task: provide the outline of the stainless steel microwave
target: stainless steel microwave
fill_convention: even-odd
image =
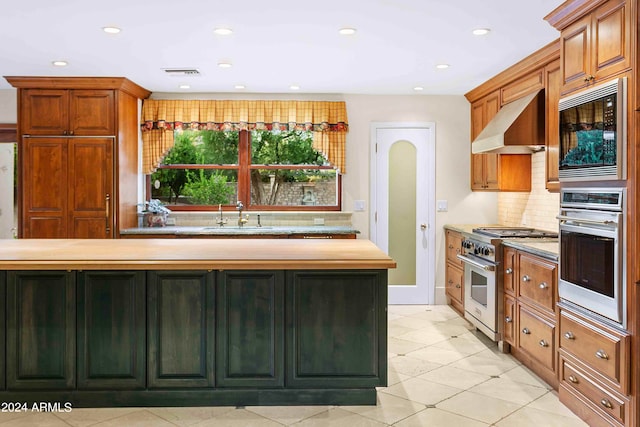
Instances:
[[[626,78],[618,78],[563,98],[559,102],[559,181],[626,180]]]

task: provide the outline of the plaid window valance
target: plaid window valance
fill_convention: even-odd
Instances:
[[[173,145],[173,131],[177,129],[220,130],[297,130],[314,131],[314,147],[324,154],[330,163],[344,173],[345,169],[345,145],[348,128],[345,103],[325,101],[213,100],[173,100],[147,99],[143,102],[141,121],[143,141],[143,163],[144,173],[153,173]]]

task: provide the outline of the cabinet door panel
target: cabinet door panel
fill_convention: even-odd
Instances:
[[[545,94],[545,103],[546,111],[545,115],[546,137],[546,186],[547,190],[556,192],[559,191],[559,123],[559,109],[558,105],[562,83],[560,65],[559,61],[555,61],[547,66],[545,70],[546,89]]]
[[[67,139],[61,138],[37,138],[23,138],[22,158],[20,162],[22,169],[21,173],[23,192],[23,225],[22,236],[28,238],[57,238],[66,237],[67,225]]]
[[[179,387],[213,387],[214,383],[215,295],[213,272],[187,271],[177,272],[148,272],[148,388]]]
[[[115,134],[115,125],[114,90],[72,90],[69,98],[70,130],[71,135],[82,136],[92,135],[111,136]]]
[[[76,356],[75,337],[76,322],[75,297],[75,274],[66,272],[12,272],[7,272],[7,348],[12,350],[7,354],[7,389],[71,389],[75,387],[75,360]]]
[[[283,271],[256,272],[244,271],[242,272],[222,272],[219,276],[217,300],[217,356],[216,367],[217,385],[225,387],[230,386],[254,386],[281,387],[284,383],[284,277]]]
[[[114,195],[113,172],[114,168],[113,155],[113,140],[109,138],[80,138],[76,139],[69,139],[69,176],[68,180],[70,191],[69,196],[70,238],[107,238],[113,236],[113,213]]]
[[[6,272],[0,270],[0,390],[4,390],[6,386],[6,357],[5,353],[6,349]]]
[[[145,387],[145,272],[125,272],[79,272],[78,297],[78,388],[127,389],[139,389]]]
[[[68,91],[64,90],[28,89],[23,89],[20,106],[20,122],[21,130],[23,134],[37,135],[61,135],[66,134],[68,127]]]
[[[386,384],[386,316],[387,282],[386,271],[328,272],[288,272],[287,281],[287,386],[300,387],[372,387]]]
[[[504,337],[503,337],[506,342],[513,346],[516,346],[516,338],[517,336],[515,332],[517,327],[516,322],[516,301],[513,297],[508,295],[504,295]]]
[[[631,14],[626,0],[610,0],[593,13],[593,28],[592,32],[593,42],[592,68],[594,77],[600,79],[629,68],[631,56]]]
[[[561,47],[562,77],[563,91],[583,86],[587,84],[585,80],[589,75],[591,66],[590,62],[591,54],[591,45],[590,41],[591,27],[591,16],[586,16],[568,27],[562,32],[560,41]]]

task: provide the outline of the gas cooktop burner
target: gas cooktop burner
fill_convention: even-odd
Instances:
[[[471,230],[475,233],[481,234],[493,237],[506,238],[557,238],[559,233],[523,227],[481,227]]]

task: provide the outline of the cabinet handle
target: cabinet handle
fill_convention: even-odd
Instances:
[[[69,135],[74,135],[74,131],[72,130],[73,131],[69,131]]]
[[[579,383],[578,379],[574,376],[573,375],[569,375],[569,378],[568,376],[569,381],[575,384],[578,384]]]
[[[453,280],[449,279],[448,282],[449,285],[452,285],[453,284]]]
[[[564,334],[564,337],[569,340],[574,340],[575,338],[574,334],[571,332],[569,331]]]
[[[548,288],[548,284],[545,282],[543,282],[539,284],[539,287],[540,289],[544,289]]]
[[[528,275],[524,275],[522,278],[523,281],[526,282],[527,282],[531,281],[531,279]]]
[[[540,340],[539,343],[540,346],[543,347],[548,347],[548,343],[544,340]]]
[[[461,285],[460,284],[456,284],[456,288],[460,289],[461,287]]]
[[[63,130],[62,134],[63,132],[63,135],[67,135],[68,131],[67,133],[67,130]]]
[[[602,399],[600,402],[602,406],[606,407],[605,408],[611,409],[614,407],[608,399]]]
[[[508,323],[512,323],[513,321],[513,320],[510,316],[506,316],[505,318],[505,322]]]
[[[448,247],[449,249],[453,249],[454,248],[453,245],[450,244]]]
[[[513,273],[513,269],[512,268],[508,268],[505,270],[505,274],[511,274]]]
[[[525,328],[522,329],[522,333],[526,335],[530,334],[531,333],[529,329],[525,327]]]
[[[608,360],[609,358],[608,354],[603,350],[599,349],[601,350],[596,351],[595,355],[596,357],[604,360]]]
[[[106,194],[105,199],[105,216],[106,234],[110,234],[110,223],[109,219],[110,209],[110,194]]]

